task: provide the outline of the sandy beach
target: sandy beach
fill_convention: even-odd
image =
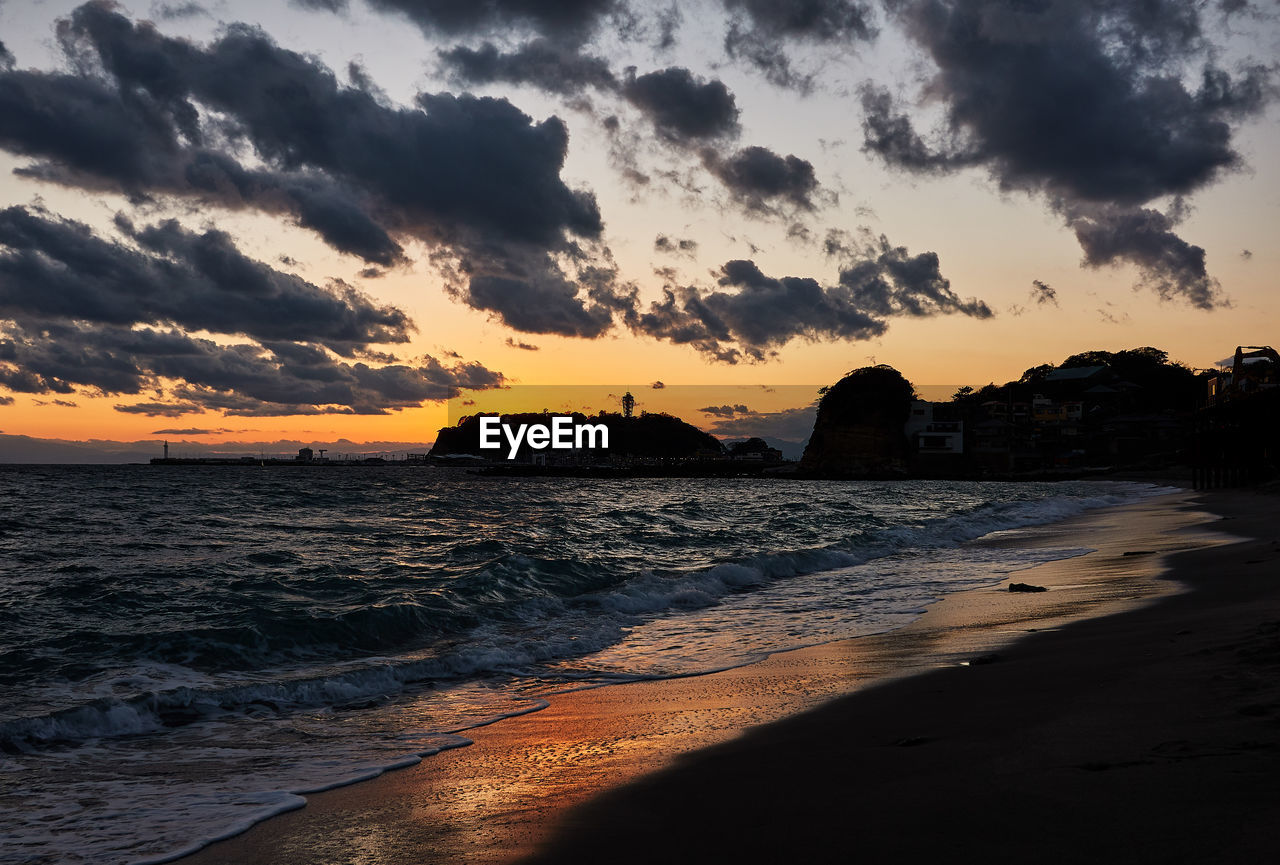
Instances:
[[[947,596],[912,625],[889,633],[778,654],[754,665],[700,677],[628,684],[548,696],[549,709],[467,733],[475,743],[363,784],[308,797],[308,805],[183,860],[192,863],[359,863],[667,861],[779,861],[779,857],[930,856],[969,850],[996,861],[1255,861],[1277,808],[1266,784],[1280,757],[1280,689],[1269,676],[1280,661],[1280,601],[1271,594],[1279,545],[1273,541],[1277,497],[1239,491],[1202,497],[1182,492],[980,542],[1092,547],[1096,552],[1019,572],[998,586]],[[1045,586],[1045,593],[1008,592],[1009,581]]]
[[[1250,541],[1201,547],[1172,556],[1171,577],[1192,589],[1128,613],[1083,621],[1016,643],[987,664],[944,669],[870,689],[708,751],[569,814],[532,862],[615,861],[923,861],[957,856],[991,862],[1262,862],[1274,858],[1274,828],[1280,809],[1275,783],[1280,763],[1280,618],[1276,497],[1236,491],[1203,496],[1204,505],[1224,519],[1215,525]]]

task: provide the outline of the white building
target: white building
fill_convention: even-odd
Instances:
[[[944,419],[954,415],[956,408],[949,404],[917,400],[912,403],[910,415],[904,427],[904,431],[916,451],[921,454],[935,454],[958,455],[963,453],[963,421]]]

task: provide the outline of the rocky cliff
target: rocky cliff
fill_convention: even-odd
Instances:
[[[814,430],[800,464],[801,471],[829,475],[872,477],[901,475],[907,470],[908,449],[903,427],[909,416],[914,393],[912,384],[891,366],[880,365],[854,370],[824,391],[819,403]]]

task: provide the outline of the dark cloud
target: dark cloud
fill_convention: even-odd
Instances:
[[[290,4],[298,7],[317,11],[338,12],[347,10],[349,6],[348,0],[289,0]]]
[[[578,273],[576,279],[569,278],[558,264],[546,258],[528,261],[526,266],[504,271],[473,272],[468,279],[464,299],[472,308],[490,312],[509,327],[523,332],[591,338],[600,337],[613,326],[614,314],[620,308],[611,288],[612,276],[597,276],[590,270]],[[603,285],[584,301],[580,296],[580,285],[598,277]]]
[[[9,405],[13,405],[15,401],[12,396],[0,396],[0,406]]]
[[[612,92],[619,84],[604,58],[579,53],[575,48],[544,40],[536,40],[509,52],[503,52],[491,42],[485,42],[478,48],[459,46],[440,52],[441,62],[455,80],[468,85],[500,83],[527,84],[548,92],[564,95],[577,93],[589,87]]]
[[[698,412],[722,418],[730,418],[740,414],[747,414],[750,410],[746,405],[742,404],[730,405],[708,406],[697,409]]]
[[[210,435],[230,432],[230,430],[220,429],[180,428],[168,428],[152,431],[150,435]]]
[[[1173,230],[1178,212],[1176,207],[1171,216],[1149,208],[1114,206],[1077,206],[1068,210],[1067,219],[1085,253],[1085,265],[1094,268],[1126,262],[1138,265],[1143,286],[1153,289],[1163,299],[1181,298],[1202,309],[1209,309],[1225,304],[1218,282],[1207,274],[1204,249],[1182,239]]]
[[[284,342],[227,345],[170,330],[72,322],[43,322],[38,325],[7,324],[0,327],[0,383],[12,390],[35,393],[68,393],[80,386],[106,394],[135,394],[160,388],[168,380],[172,402],[151,404],[146,409],[128,406],[119,410],[167,417],[212,408],[243,415],[342,414],[377,414],[455,397],[464,389],[499,387],[504,377],[475,363],[446,366],[430,356],[410,365],[374,366],[337,360],[317,346]]]
[[[18,392],[68,394],[80,389],[111,395],[169,390],[171,401],[126,405],[119,410],[153,416],[173,416],[210,409],[257,415],[340,413],[377,414],[456,396],[462,389],[500,386],[502,376],[475,363],[446,364],[429,357],[409,365],[369,348],[370,344],[406,341],[413,324],[400,309],[377,305],[351,286],[338,282],[323,288],[243,256],[222,232],[193,233],[170,221],[138,229],[123,218],[116,223],[131,243],[103,239],[84,225],[17,206],[0,211],[0,385]],[[177,328],[223,335],[219,340],[194,337]]]
[[[655,47],[660,51],[665,51],[674,47],[676,40],[676,32],[684,20],[678,5],[674,0],[669,7],[658,12],[656,22],[658,33],[658,39]]]
[[[1031,299],[1039,305],[1051,305],[1056,307],[1060,306],[1057,296],[1056,290],[1047,284],[1039,280],[1032,280]]]
[[[731,13],[740,13],[753,30],[775,38],[798,38],[821,42],[871,39],[875,33],[870,5],[849,0],[723,0],[725,6]]]
[[[795,90],[807,95],[813,90],[813,75],[795,71],[789,54],[778,40],[734,22],[730,26],[724,40],[724,48],[729,57],[744,60],[763,74],[768,81],[776,86]]]
[[[632,70],[622,89],[624,96],[650,119],[659,135],[669,142],[687,146],[696,142],[733,137],[739,133],[738,117],[740,113],[733,94],[722,81],[716,79],[706,80],[681,67],[671,67],[637,76]]]
[[[859,247],[845,246],[846,262],[835,285],[825,286],[811,278],[766,276],[752,260],[733,260],[722,266],[716,290],[670,284],[664,287],[662,299],[626,312],[625,321],[634,331],[679,344],[688,344],[712,359],[724,363],[761,362],[776,354],[777,349],[794,339],[866,340],[884,334],[892,317],[959,313],[982,319],[993,314],[983,301],[959,299],[941,273],[936,253],[928,252],[912,256],[904,247],[892,247],[884,237],[866,236]]]
[[[788,240],[807,245],[811,244],[813,237],[813,233],[811,229],[802,222],[797,221],[790,224],[787,228],[786,236]]]
[[[210,14],[201,4],[194,2],[156,2],[151,5],[151,17],[162,20],[171,20],[205,16]]]
[[[1241,258],[1246,261],[1250,260],[1253,256],[1253,252],[1249,249],[1245,249],[1241,251]]]
[[[660,253],[693,257],[697,251],[698,245],[696,240],[672,237],[665,234],[660,234],[655,237],[654,244],[654,251]]]
[[[814,427],[817,408],[815,403],[807,406],[785,409],[775,412],[762,412],[754,411],[731,418],[716,419],[709,431],[716,436],[737,438],[757,436],[776,442],[781,441],[802,442],[808,439]]]
[[[990,318],[994,312],[982,301],[974,298],[962,299],[951,289],[949,281],[941,274],[939,258],[935,252],[925,252],[912,256],[905,247],[891,245],[884,235],[877,238],[867,236],[852,261],[841,270],[838,283],[850,291],[850,298],[853,303],[878,316],[902,316],[920,317],[958,313],[980,319]]]
[[[960,168],[978,161],[977,156],[965,153],[954,147],[937,150],[931,149],[916,131],[910,117],[896,107],[892,94],[885,88],[866,83],[860,90],[860,98],[863,111],[864,150],[880,157],[893,166],[916,172],[938,172]]]
[[[617,8],[616,0],[367,0],[373,9],[401,13],[429,34],[460,35],[504,31],[514,26],[563,40],[580,41],[590,34],[602,19]],[[332,0],[312,0],[313,5],[328,3]]]
[[[1152,256],[1152,227],[1143,230],[1149,241],[1135,244],[1131,237],[1105,241],[1097,234],[1109,225],[1131,230],[1145,203],[1157,198],[1193,192],[1243,163],[1232,142],[1232,124],[1261,110],[1273,92],[1270,71],[1261,66],[1246,67],[1233,76],[1215,65],[1216,52],[1202,33],[1200,4],[1189,0],[1092,0],[1086,4],[1069,0],[906,0],[892,6],[896,19],[931,58],[938,69],[926,92],[943,107],[944,122],[927,141],[884,89],[864,87],[864,148],[895,166],[916,172],[943,172],[970,166],[987,167],[1002,189],[1044,194],[1077,228],[1074,211],[1092,208],[1125,208],[1129,219],[1086,217],[1086,234],[1108,261],[1130,260],[1149,272],[1156,258],[1166,259],[1153,283],[1164,297],[1181,296],[1198,305],[1212,297],[1193,263],[1170,261],[1180,256],[1172,235],[1163,239],[1165,252]],[[1201,70],[1193,87],[1186,72],[1199,62]]]
[[[513,338],[509,337],[505,340],[505,344],[509,347],[527,351],[536,351],[540,350],[540,347],[536,345],[516,340]]]
[[[665,383],[659,380],[652,383],[651,388],[656,390],[659,389],[663,389],[666,387]]]
[[[2,40],[0,43],[0,70],[10,70],[15,64],[15,59],[6,47]]]
[[[794,155],[782,156],[762,146],[749,146],[731,153],[724,150],[726,142],[737,137],[739,112],[734,95],[722,81],[700,79],[684,67],[672,67],[637,77],[632,68],[621,92],[650,119],[662,140],[681,147],[697,147],[703,166],[729,190],[736,202],[755,214],[776,213],[780,204],[791,209],[813,210],[813,197],[819,189],[812,164]],[[634,141],[617,142],[619,123],[616,117],[607,119],[606,126],[615,140],[613,156],[634,183],[647,184],[651,177],[638,169]],[[692,191],[673,171],[658,173]]]
[[[130,404],[118,404],[114,406],[114,410],[121,413],[141,415],[148,417],[169,417],[174,418],[194,413],[202,413],[204,409],[193,403],[178,404],[169,403],[145,402]]]
[[[704,164],[749,211],[772,213],[779,203],[795,209],[811,211],[814,207],[813,197],[819,186],[811,163],[793,155],[783,157],[764,147],[750,145],[726,157],[709,148],[703,150],[702,156]]]
[[[33,400],[33,404],[40,406],[53,406],[73,408],[79,406],[76,402],[67,400],[57,399],[50,400]]]
[[[244,256],[225,233],[211,230],[196,235],[172,221],[139,229],[120,219],[119,224],[136,246],[101,239],[86,225],[17,206],[0,210],[0,316],[16,319],[72,319],[110,324],[169,323],[189,329],[250,336],[254,338],[318,342],[343,355],[372,343],[406,343],[413,326],[406,313],[394,307],[380,306],[352,287],[336,282],[325,289]]]
[[[703,300],[703,292],[692,286],[667,285],[663,290],[663,300],[653,302],[643,311],[638,308],[627,317],[628,326],[637,332],[678,344],[689,345],[713,360],[735,364],[745,359],[761,361],[767,356],[762,349],[747,349],[746,355],[732,344],[736,337],[725,322],[714,313]]]
[[[791,0],[787,3],[776,0],[722,0],[732,19],[723,44],[729,56],[743,59],[761,71],[772,84],[808,92],[812,85],[812,77],[795,72],[788,50],[790,42],[846,44],[873,40],[876,34],[869,5],[851,0]]]
[[[411,110],[389,105],[367,87],[343,87],[320,62],[275,45],[265,33],[235,23],[207,48],[167,37],[100,4],[86,4],[59,25],[60,41],[79,64],[100,64],[110,76],[10,71],[0,87],[0,143],[14,152],[44,160],[26,171],[38,177],[73,184],[95,183],[136,194],[159,192],[191,194],[230,205],[288,212],[339,249],[387,266],[401,255],[392,234],[466,246],[477,235],[547,248],[562,247],[568,234],[594,238],[602,227],[593,197],[566,187],[559,177],[569,136],[556,117],[537,124],[506,100],[424,93]],[[245,169],[234,156],[239,146],[250,145],[267,168]]]
[[[577,42],[591,34],[601,19],[619,8],[618,0],[368,0],[369,6],[378,11],[400,15],[410,20],[428,35],[448,35],[453,36],[501,32],[514,28],[538,33],[561,40]],[[294,5],[316,11],[343,12],[349,10],[350,0],[290,0]]]
[[[477,270],[495,267],[510,270],[537,256],[574,250],[600,236],[603,225],[593,195],[567,187],[559,175],[567,152],[568,130],[557,117],[537,123],[503,99],[423,93],[411,109],[392,106],[361,74],[346,88],[316,59],[280,48],[261,30],[233,24],[207,47],[164,36],[149,25],[133,23],[106,4],[84,4],[59,24],[59,38],[77,73],[0,72],[0,147],[37,160],[21,172],[48,181],[89,188],[118,189],[138,199],[157,194],[186,196],[230,207],[247,207],[287,215],[321,235],[334,248],[386,267],[404,259],[399,238],[419,239],[462,260],[483,259]],[[251,168],[239,160],[249,150],[255,159]],[[504,4],[478,4],[491,11]]]

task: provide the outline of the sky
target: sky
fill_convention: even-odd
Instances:
[[[930,392],[1015,378],[1027,368],[1086,350],[1157,346],[1191,367],[1211,367],[1240,345],[1280,344],[1273,275],[1280,269],[1280,113],[1276,108],[1280,5],[1272,0],[698,0],[332,0],[90,3],[0,0],[0,435],[72,441],[429,443],[454,406],[509,387],[592,386],[610,399],[631,388],[645,405],[733,435],[764,429],[853,368],[887,362]]]

